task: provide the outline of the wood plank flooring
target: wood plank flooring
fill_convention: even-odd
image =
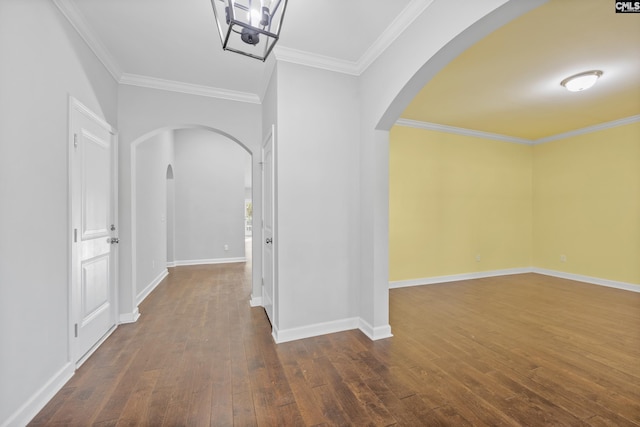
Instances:
[[[330,425],[415,426],[640,426],[640,294],[531,274],[518,275],[391,290],[390,311],[393,338],[373,342],[357,330],[275,345],[263,309],[249,307],[250,273],[244,264],[176,267],[140,307],[142,315],[137,323],[120,326],[37,416],[30,425],[101,426],[326,426]]]

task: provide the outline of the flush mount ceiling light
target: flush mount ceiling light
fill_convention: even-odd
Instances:
[[[563,86],[568,90],[572,92],[576,92],[585,90],[591,88],[596,82],[603,72],[599,70],[593,70],[574,75],[566,78],[560,83]]]
[[[221,38],[223,49],[264,61],[269,55],[279,38],[282,23],[287,5],[287,0],[211,0],[218,30]]]

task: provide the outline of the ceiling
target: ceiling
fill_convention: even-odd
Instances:
[[[54,0],[109,69],[117,80],[136,81],[143,77],[249,94],[260,95],[264,85],[262,78],[268,65],[256,60],[222,50],[210,0]],[[335,0],[307,1],[291,0],[288,5],[280,40],[276,49],[284,56],[330,64],[356,73],[359,62],[385,31],[395,29],[394,20],[404,13],[410,16],[423,9],[433,0]],[[367,10],[367,20],[360,20],[361,10]],[[354,22],[357,22],[357,34],[354,34]],[[331,12],[341,11],[336,17]]]
[[[604,0],[550,0],[549,2],[498,29],[453,60],[427,84],[403,113],[402,118],[536,141],[555,135],[640,114],[640,50],[637,46],[640,36],[640,22],[638,15],[614,13],[614,1]],[[559,85],[568,76],[595,69],[603,71],[603,75],[594,87],[587,91],[571,93]]]
[[[636,47],[640,36],[640,22],[635,14],[614,14],[614,2],[609,0],[551,0],[542,6],[502,27],[477,43],[449,64],[425,86],[402,115],[403,119],[496,134],[527,141],[534,141],[562,133],[640,114],[640,50]],[[259,102],[269,64],[222,50],[209,0],[54,0],[117,80],[121,83],[164,86],[168,83],[207,90],[213,93],[229,93],[246,96],[247,101]],[[291,0],[289,4],[276,54],[280,58],[321,66],[356,75],[362,72],[414,17],[428,9],[433,0],[337,0],[307,1]],[[568,75],[599,68],[604,73],[597,85],[588,92],[569,93],[558,83]]]

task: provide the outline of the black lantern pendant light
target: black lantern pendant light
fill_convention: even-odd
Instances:
[[[287,0],[211,0],[222,44],[224,49],[264,61],[268,57],[279,38],[282,23],[287,5]]]

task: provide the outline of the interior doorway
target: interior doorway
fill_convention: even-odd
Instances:
[[[70,362],[79,367],[116,327],[117,307],[116,276],[118,256],[117,249],[118,238],[117,207],[117,146],[116,131],[101,118],[75,99],[70,98],[70,128],[71,146],[69,150],[70,220],[70,265],[71,277],[69,293],[69,328]]]
[[[179,266],[239,262],[251,263],[246,251],[251,249],[250,240],[253,236],[247,236],[247,200],[253,206],[252,172],[253,166],[252,153],[236,140],[213,129],[200,126],[187,126],[161,129],[135,142],[132,146],[132,232],[134,301],[137,306],[168,274],[168,268]]]

